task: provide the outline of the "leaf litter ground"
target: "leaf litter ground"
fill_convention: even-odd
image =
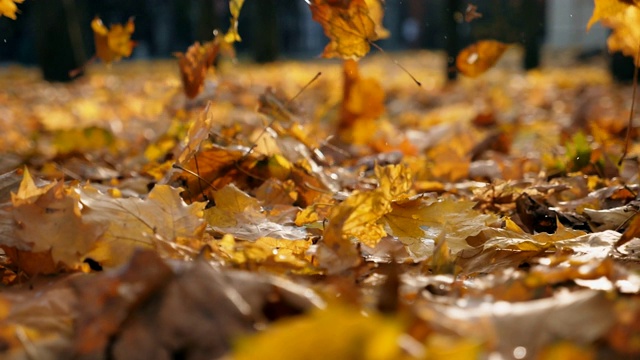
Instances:
[[[518,50],[509,49],[497,68],[480,77],[447,84],[442,73],[445,58],[425,51],[396,57],[424,85],[420,89],[386,58],[375,57],[343,68],[335,62],[286,62],[263,66],[223,63],[198,97],[188,101],[180,92],[181,79],[173,62],[133,62],[89,69],[88,75],[67,86],[42,83],[31,69],[2,69],[0,102],[1,126],[0,226],[3,284],[0,300],[0,349],[7,358],[222,358],[494,358],[604,358],[637,356],[640,352],[640,285],[637,232],[638,146],[633,144],[629,158],[618,167],[631,100],[629,86],[614,85],[603,66],[568,64],[525,73],[517,70]],[[318,71],[323,74],[296,97]]]

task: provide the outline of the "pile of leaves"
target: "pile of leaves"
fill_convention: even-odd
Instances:
[[[602,66],[549,67],[524,73],[517,68],[518,49],[488,40],[463,51],[457,60],[461,72],[475,77],[448,84],[444,76],[445,57],[432,53],[393,54],[401,68],[382,55],[362,59],[374,40],[385,37],[378,1],[312,0],[309,6],[330,40],[323,55],[342,58],[343,62],[288,62],[259,66],[220,61],[214,78],[212,54],[239,40],[236,21],[243,1],[231,1],[232,25],[227,33],[178,55],[180,74],[174,61],[115,63],[109,68],[91,65],[85,76],[68,85],[44,84],[30,69],[0,69],[0,127],[0,172],[0,264],[3,286],[0,295],[0,350],[5,358],[260,358],[343,359],[538,358],[548,359],[634,357],[640,354],[639,216],[639,146],[632,143],[620,166],[628,125],[632,89],[614,84]],[[108,62],[130,55],[132,23],[108,28],[94,20],[99,57]],[[619,16],[597,7],[595,19]],[[419,88],[406,76],[405,68],[421,83]]]

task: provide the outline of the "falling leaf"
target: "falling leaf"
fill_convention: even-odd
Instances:
[[[476,77],[482,74],[492,67],[500,58],[509,45],[493,40],[481,40],[465,48],[457,55],[456,62],[457,69],[463,74],[470,77]]]
[[[243,6],[244,0],[229,0],[229,6],[231,15],[230,24],[229,30],[227,32],[224,37],[224,41],[228,43],[239,42],[242,40],[238,32],[238,20],[242,6]]]
[[[188,48],[186,53],[177,52],[175,55],[178,59],[178,63],[185,94],[188,98],[194,98],[203,91],[205,78],[212,65],[216,58],[219,51],[219,44],[214,41],[209,41],[201,45],[200,42],[196,42]]]
[[[638,50],[640,46],[640,1],[634,0],[596,0],[593,14],[587,25],[587,29],[590,29],[593,24],[600,21],[606,26],[614,30],[607,39],[608,48],[612,52],[621,51],[624,55],[632,57],[635,59],[636,66],[640,66],[640,58],[638,58]]]
[[[384,10],[385,0],[365,0],[366,3],[369,10],[369,17],[374,21],[375,25],[375,32],[379,39],[384,39],[389,37],[390,33],[388,29],[384,28],[383,23]]]
[[[19,11],[16,4],[18,3],[22,3],[25,1],[23,0],[0,0],[0,16],[5,16],[14,20],[18,19],[17,18],[15,14],[20,12]]]
[[[328,58],[338,57],[345,59],[358,59],[366,55],[370,49],[370,42],[380,39],[380,35],[376,33],[376,25],[370,16],[369,9],[365,0],[354,0],[350,1],[338,0],[312,0],[308,1],[312,14],[313,19],[322,25],[326,36],[331,40],[325,48],[322,56]]]
[[[464,21],[468,23],[474,20],[482,17],[482,14],[477,12],[477,6],[473,4],[469,3],[466,8],[464,14]]]
[[[129,40],[135,29],[133,18],[130,18],[125,25],[119,24],[111,25],[109,29],[104,25],[100,18],[96,17],[90,24],[94,33],[94,39],[96,50],[96,56],[107,64],[118,61],[124,57],[130,57],[136,42]]]

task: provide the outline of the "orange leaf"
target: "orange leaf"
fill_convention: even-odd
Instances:
[[[636,215],[634,215],[626,229],[617,242],[616,241],[615,247],[617,248],[625,244],[635,238],[640,236],[640,217],[637,213]]]
[[[188,48],[186,53],[174,53],[178,60],[183,87],[185,94],[188,98],[194,98],[203,90],[204,84],[204,80],[208,71],[214,62],[219,50],[219,41],[214,40],[203,44],[196,42]]]
[[[463,74],[470,77],[477,77],[493,66],[500,58],[509,45],[493,40],[482,40],[471,45],[462,50],[458,55],[456,61],[456,65],[459,71]]]
[[[326,36],[331,40],[325,48],[322,56],[328,58],[359,59],[369,52],[371,42],[380,39],[380,35],[376,31],[376,24],[370,16],[369,8],[364,0],[312,0],[307,2],[309,3],[313,19],[322,25]]]
[[[124,57],[128,57],[131,55],[135,42],[131,41],[130,38],[136,28],[131,17],[126,24],[112,24],[108,30],[99,17],[95,17],[91,24],[92,29],[94,33],[94,39],[96,50],[96,56],[109,65],[112,61],[118,61]]]
[[[20,11],[18,11],[16,3],[21,3],[25,0],[0,0],[0,17],[4,15],[5,16],[14,20],[16,20],[16,13]]]

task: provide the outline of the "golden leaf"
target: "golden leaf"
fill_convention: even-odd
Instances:
[[[313,0],[308,1],[312,14],[313,19],[322,25],[326,36],[331,40],[325,48],[322,56],[328,58],[338,57],[344,59],[357,59],[362,57],[368,53],[370,49],[370,42],[377,40],[381,37],[376,32],[376,25],[369,14],[369,9],[365,0]]]
[[[476,77],[484,73],[498,61],[509,45],[493,40],[481,40],[465,48],[457,55],[456,62],[457,69],[463,74],[470,77]]]
[[[135,25],[131,17],[125,25],[119,24],[111,25],[109,29],[104,25],[100,18],[96,17],[90,24],[94,33],[94,39],[96,50],[96,56],[106,63],[109,64],[131,55],[135,42],[130,40],[131,36],[135,30]]]
[[[25,0],[0,0],[0,17],[5,16],[14,20],[16,20],[16,13],[19,12],[17,8],[17,3],[21,3]]]
[[[238,32],[238,20],[242,6],[243,6],[244,0],[230,0],[229,2],[230,14],[231,12],[230,26],[227,32],[224,37],[224,41],[228,43],[239,42],[242,40]]]
[[[263,358],[268,359],[357,359],[376,360],[401,358],[402,351],[398,345],[399,337],[402,333],[402,327],[397,321],[386,319],[374,313],[365,315],[358,309],[335,305],[325,310],[314,310],[308,314],[286,320],[279,321],[265,331],[253,336],[243,338],[238,342],[232,357],[237,360]],[[313,336],[300,336],[300,334],[313,334]]]

